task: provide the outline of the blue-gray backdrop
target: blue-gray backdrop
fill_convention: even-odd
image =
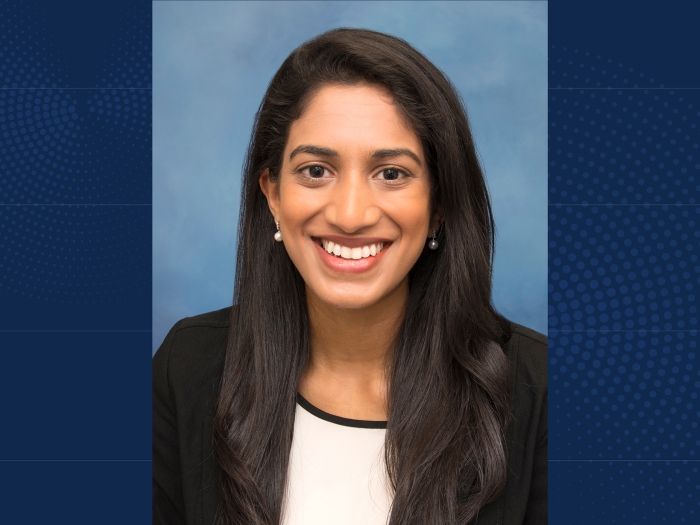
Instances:
[[[510,319],[545,333],[547,325],[547,3],[542,1],[440,2],[288,2],[153,2],[153,352],[158,348],[169,328],[180,318],[231,305],[232,300],[241,171],[254,115],[271,77],[289,53],[307,39],[334,27],[363,27],[388,33],[406,39],[447,74],[464,99],[490,189],[497,227],[494,296],[496,307]]]

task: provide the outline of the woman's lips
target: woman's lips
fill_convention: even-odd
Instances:
[[[363,243],[359,246],[353,246],[354,250],[362,250],[362,245],[369,249],[373,244],[376,250],[379,245],[383,245],[376,255],[369,254],[360,258],[345,258],[329,253],[323,246],[325,239],[314,239],[314,243],[321,259],[331,270],[342,272],[357,273],[361,273],[369,270],[378,264],[387,250],[390,246],[392,242],[379,242]],[[359,244],[355,239],[351,244]]]

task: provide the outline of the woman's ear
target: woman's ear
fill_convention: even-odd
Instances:
[[[279,202],[279,181],[273,181],[270,176],[270,171],[267,167],[262,173],[259,179],[259,184],[261,189],[267,200],[269,209],[272,214],[274,219],[278,220]]]
[[[444,216],[441,202],[438,200],[435,205],[430,221],[430,234],[432,234],[432,230],[439,231],[444,221]]]

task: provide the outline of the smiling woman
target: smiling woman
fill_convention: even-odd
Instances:
[[[370,85],[331,85],[320,88],[313,97],[301,117],[291,125],[279,175],[271,177],[269,168],[261,177],[261,188],[268,200],[271,212],[279,224],[286,251],[306,284],[308,301],[324,303],[343,309],[365,308],[377,312],[386,311],[385,303],[391,300],[403,305],[408,295],[408,272],[424,249],[429,228],[438,229],[440,221],[439,211],[431,212],[430,180],[420,139],[404,122],[390,95],[383,90]]]
[[[546,338],[500,317],[490,302],[494,227],[488,195],[463,107],[448,79],[422,55],[401,39],[367,30],[337,29],[306,42],[289,56],[271,82],[256,118],[245,169],[234,307],[181,321],[171,331],[154,358],[154,519],[155,523],[286,524],[538,524],[546,522]]]

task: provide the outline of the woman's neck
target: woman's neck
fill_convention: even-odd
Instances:
[[[300,393],[315,406],[332,414],[353,419],[376,420],[385,420],[387,416],[386,396],[387,392],[387,372],[393,353],[393,345],[404,316],[406,302],[408,297],[408,284],[407,279],[390,294],[374,305],[361,309],[341,309],[320,301],[311,291],[307,289],[307,303],[311,334],[310,359],[299,386]]]

